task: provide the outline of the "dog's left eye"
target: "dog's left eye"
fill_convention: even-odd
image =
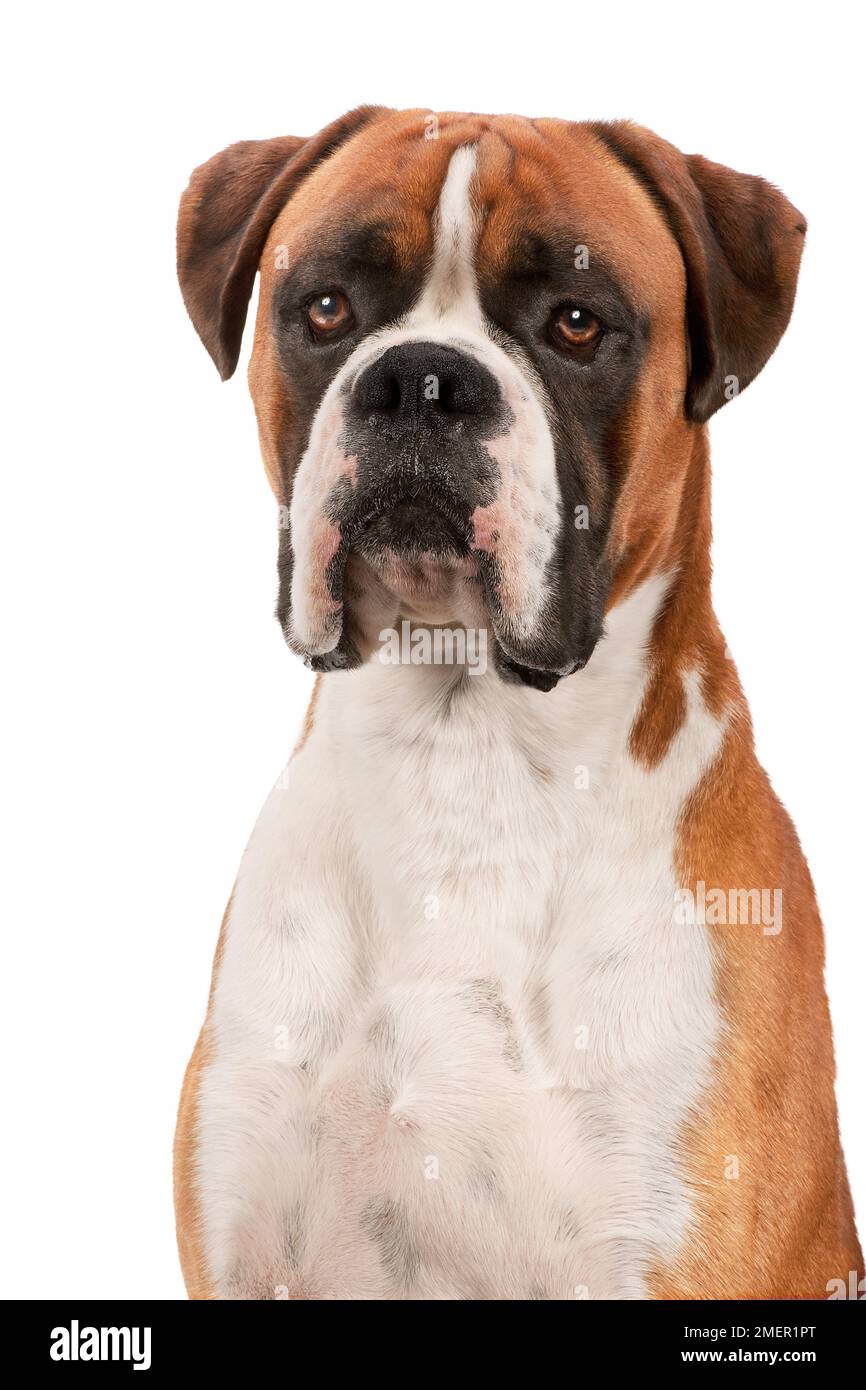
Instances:
[[[354,314],[348,297],[340,291],[329,291],[310,302],[307,307],[307,319],[313,335],[319,340],[332,339],[349,330],[354,324]]]
[[[559,345],[575,349],[586,348],[596,343],[602,333],[601,321],[584,306],[568,303],[557,307],[551,315],[550,326],[551,335]]]

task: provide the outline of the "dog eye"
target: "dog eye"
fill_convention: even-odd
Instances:
[[[318,296],[307,305],[307,320],[313,335],[320,340],[336,338],[349,330],[354,324],[354,316],[351,304],[347,296],[340,291],[334,290]]]
[[[588,347],[596,342],[602,334],[602,325],[598,318],[582,305],[566,304],[557,307],[553,312],[550,323],[551,333],[556,343],[572,348]]]

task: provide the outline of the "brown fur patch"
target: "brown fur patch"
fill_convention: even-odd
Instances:
[[[678,859],[679,881],[690,886],[782,889],[782,931],[767,936],[755,925],[708,926],[716,957],[716,992],[726,1028],[712,1090],[684,1139],[684,1163],[699,1217],[676,1267],[655,1272],[654,1293],[664,1298],[827,1298],[827,1281],[864,1271],[839,1138],[833,1083],[834,1065],[829,1015],[823,980],[823,937],[812,882],[793,826],[755,758],[748,718],[743,710],[731,727],[721,756],[694,794],[682,815]],[[739,1164],[739,1177],[725,1176],[732,1156]]]

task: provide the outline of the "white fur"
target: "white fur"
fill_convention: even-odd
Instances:
[[[675,1147],[685,1121],[702,1098],[719,1029],[706,931],[675,925],[675,834],[682,806],[719,751],[724,729],[703,707],[697,677],[687,679],[688,717],[663,761],[650,773],[632,760],[627,741],[647,680],[645,648],[666,584],[656,577],[616,608],[589,667],[545,695],[503,683],[494,671],[473,679],[452,667],[387,667],[376,663],[325,679],[312,733],[262,811],[239,873],[213,1005],[212,1062],[204,1073],[199,1110],[198,1186],[210,1276],[221,1295],[392,1299],[642,1297],[649,1267],[673,1258],[689,1225],[690,1207]]]

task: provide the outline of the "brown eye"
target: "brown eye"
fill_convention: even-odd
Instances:
[[[578,305],[569,304],[561,306],[554,311],[551,323],[553,335],[561,344],[577,348],[593,344],[601,335],[601,323],[588,309]]]
[[[351,305],[346,295],[339,291],[331,291],[319,296],[308,305],[307,316],[310,327],[314,335],[320,339],[335,337],[348,330],[354,323],[354,317]]]

